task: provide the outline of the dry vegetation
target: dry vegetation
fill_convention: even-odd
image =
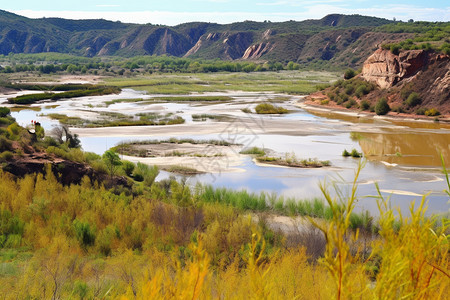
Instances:
[[[0,188],[1,218],[0,283],[4,299],[46,298],[157,299],[169,298],[192,299],[230,298],[241,299],[251,297],[257,299],[290,298],[321,299],[346,299],[354,297],[365,299],[396,299],[401,296],[410,299],[444,299],[449,292],[448,251],[448,221],[425,217],[424,200],[418,209],[411,208],[411,217],[396,217],[384,199],[379,200],[380,210],[379,227],[377,233],[351,229],[351,216],[356,200],[356,183],[347,199],[332,199],[325,183],[322,188],[333,215],[328,222],[311,219],[327,238],[325,252],[317,253],[317,243],[324,238],[317,231],[284,238],[268,229],[264,222],[256,223],[229,205],[201,201],[198,192],[192,190],[182,182],[170,181],[137,186],[131,191],[119,189],[107,190],[85,177],[80,185],[62,186],[51,172],[41,175],[28,175],[21,179],[15,179],[7,173],[0,171]]]

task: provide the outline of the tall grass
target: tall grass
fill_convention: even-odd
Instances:
[[[323,199],[315,198],[311,200],[290,198],[286,199],[282,196],[265,192],[257,193],[250,193],[246,190],[236,191],[232,189],[222,188],[215,188],[210,185],[199,185],[196,190],[199,201],[206,203],[218,203],[232,206],[244,211],[248,210],[257,212],[272,211],[282,214],[304,216],[308,216],[327,220],[331,220],[333,216],[333,208],[327,204]],[[351,212],[350,216],[350,220],[351,227],[355,229],[367,226],[371,227],[375,225],[367,221],[371,218],[367,211],[359,213]],[[344,204],[340,205],[335,205],[335,209],[340,210],[344,210]]]

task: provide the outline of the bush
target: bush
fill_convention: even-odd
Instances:
[[[342,154],[342,156],[347,157],[351,156],[352,157],[357,158],[362,157],[362,153],[357,151],[356,149],[352,149],[352,150],[353,151],[349,152],[345,149]]]
[[[362,110],[368,110],[370,108],[370,104],[367,100],[363,100],[360,104],[361,111]]]
[[[0,107],[0,117],[5,117],[10,114],[10,109],[6,107]]]
[[[401,98],[405,101],[409,96],[412,92],[411,90],[407,89],[402,89],[400,93]]]
[[[344,73],[344,79],[348,79],[347,80],[352,78],[356,75],[356,71],[352,69],[347,69]]]
[[[413,107],[420,104],[422,102],[419,94],[415,92],[411,92],[405,102],[408,106],[409,107]]]
[[[356,101],[353,99],[351,99],[351,100],[347,102],[345,106],[346,108],[350,108],[354,106],[355,104],[356,106]]]
[[[417,108],[416,113],[418,115],[425,115],[425,113],[428,109],[426,107],[422,107],[418,109]]]
[[[400,51],[400,46],[395,44],[393,44],[390,46],[390,50],[393,54],[398,55]]]
[[[436,116],[440,115],[440,112],[436,109],[435,108],[431,108],[431,109],[425,111],[425,115],[428,116]]]
[[[82,222],[76,219],[73,222],[73,228],[75,235],[77,238],[80,244],[85,250],[87,246],[89,246],[94,245],[95,241],[95,233],[88,222]]]
[[[352,149],[352,152],[350,153],[352,157],[357,158],[361,157],[362,155],[362,153],[357,151],[356,149]]]
[[[352,95],[354,91],[354,86],[352,85],[347,85],[345,88],[345,93],[348,95]]]
[[[122,168],[126,175],[130,177],[131,177],[132,174],[134,170],[135,166],[135,164],[129,161],[122,161]]]
[[[386,98],[382,98],[376,103],[375,108],[375,113],[378,115],[385,115],[390,111],[390,107],[388,103],[387,102]]]
[[[0,154],[0,162],[8,161],[12,159],[14,155],[12,152],[8,151],[5,151]]]
[[[12,150],[12,143],[7,139],[3,136],[0,136],[0,152],[2,152],[8,150]]]

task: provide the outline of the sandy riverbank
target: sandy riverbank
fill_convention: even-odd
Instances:
[[[348,116],[358,118],[371,118],[381,120],[388,120],[410,122],[416,122],[431,123],[435,122],[435,117],[429,117],[421,115],[414,115],[403,113],[399,113],[391,112],[386,115],[381,116],[374,113],[349,109],[336,105],[324,105],[318,104],[314,101],[308,100],[297,102],[295,105],[300,108],[310,111],[323,112],[331,112],[340,115]],[[439,117],[439,122],[446,124],[450,124],[450,115],[443,115]]]

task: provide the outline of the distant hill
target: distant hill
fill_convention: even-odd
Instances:
[[[302,63],[323,63],[359,67],[369,54],[382,43],[399,41],[414,35],[413,33],[393,32],[379,29],[394,23],[385,19],[356,15],[329,15],[319,20],[292,21],[275,23],[247,21],[223,25],[212,23],[197,22],[187,23],[171,27],[167,26],[129,24],[104,20],[74,20],[55,18],[31,19],[0,10],[0,54],[56,52],[92,57],[97,56],[108,56],[163,55],[207,59],[240,60],[254,60],[286,62],[291,61]]]

